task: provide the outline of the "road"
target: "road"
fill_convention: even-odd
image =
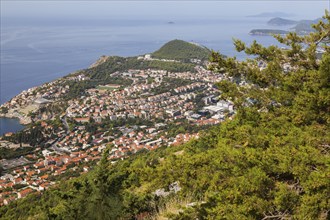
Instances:
[[[70,131],[69,126],[67,122],[67,117],[65,114],[63,118],[61,118],[61,120],[63,124],[66,129],[67,133],[71,132]]]
[[[52,144],[50,148],[51,148],[57,152],[60,152],[71,153],[70,151],[57,147],[57,142],[62,140],[66,135],[64,134],[62,134],[62,136],[56,139]],[[65,114],[62,119],[61,117],[61,120],[66,130],[66,133],[67,135],[70,131],[69,126],[67,122],[67,117]]]

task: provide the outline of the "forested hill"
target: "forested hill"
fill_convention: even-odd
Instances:
[[[92,80],[85,82],[75,82],[68,85],[72,88],[68,98],[73,98],[81,95],[85,89],[96,87],[96,85],[112,84],[128,85],[132,83],[130,80],[125,79],[117,74],[115,73],[126,71],[130,69],[147,70],[145,69],[164,70],[171,72],[196,72],[196,63],[200,65],[204,65],[203,62],[195,62],[191,59],[208,60],[211,54],[211,51],[205,47],[179,40],[174,40],[167,43],[154,53],[152,55],[152,59],[140,59],[137,57],[127,57],[111,56],[109,57],[103,56],[94,64],[90,68],[74,73],[75,75],[83,74],[89,77]],[[179,61],[181,62],[173,62],[173,60]],[[159,60],[161,59],[167,59],[165,60]]]
[[[158,50],[152,54],[152,59],[140,59],[137,57],[125,57],[111,56],[109,57],[103,56],[94,64],[89,68],[85,70],[79,72],[79,74],[84,73],[89,77],[94,80],[101,80],[106,81],[113,77],[112,74],[119,71],[125,71],[129,69],[141,69],[139,70],[151,69],[166,70],[172,72],[183,72],[185,71],[196,72],[195,67],[197,62],[194,62],[190,59],[208,60],[211,54],[211,51],[205,47],[193,43],[189,43],[181,40],[172,40],[164,45]],[[183,61],[185,62],[173,62],[173,60]],[[167,59],[165,60],[158,60],[160,59]],[[199,64],[203,65],[202,63]]]
[[[231,78],[245,79],[247,84],[224,80],[216,84],[221,91],[221,99],[234,101],[237,112],[234,118],[201,133],[199,139],[193,140],[182,146],[160,148],[151,152],[141,152],[125,160],[112,163],[107,160],[107,149],[97,167],[83,176],[63,182],[56,187],[48,189],[40,195],[31,195],[0,208],[0,219],[182,219],[291,219],[326,220],[330,218],[330,99],[330,45],[326,40],[330,39],[330,16],[326,13],[326,22],[320,22],[317,26],[317,31],[307,36],[299,36],[292,33],[285,36],[277,36],[278,41],[287,46],[285,50],[275,46],[265,47],[255,42],[248,46],[236,39],[234,43],[237,50],[252,55],[253,59],[239,61],[234,58],[225,58],[219,54],[213,53],[210,69]],[[321,60],[317,60],[316,53],[317,46],[325,50]],[[263,69],[257,66],[261,61],[267,65]]]
[[[184,60],[195,59],[206,60],[210,57],[211,53],[211,51],[207,48],[203,46],[194,43],[190,43],[185,41],[179,40],[173,40],[167,43],[158,50],[153,53],[152,52],[152,57],[162,59],[167,59]]]

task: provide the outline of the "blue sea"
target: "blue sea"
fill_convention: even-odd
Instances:
[[[136,20],[124,19],[70,21],[64,20],[29,20],[22,23],[20,20],[8,19],[1,24],[1,89],[0,104],[4,103],[22,91],[66,75],[73,71],[86,68],[102,55],[134,56],[153,52],[170,40],[177,39],[198,43],[229,56],[236,56],[240,59],[244,59],[245,55],[235,52],[233,44],[233,38],[240,39],[250,44],[254,39],[265,45],[277,44],[271,36],[249,36],[249,30],[256,28],[267,28],[267,18],[227,16],[213,19],[179,19],[175,20],[153,19]],[[0,119],[0,135],[10,131],[16,131],[22,129],[17,120]]]
[[[23,125],[19,124],[19,120],[17,119],[4,118],[0,118],[0,136],[1,136],[8,132],[15,132],[23,129],[24,127]]]

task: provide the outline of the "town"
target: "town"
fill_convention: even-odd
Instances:
[[[223,100],[219,100],[219,91],[214,84],[224,79],[223,75],[213,73],[200,65],[196,65],[195,72],[171,72],[164,70],[149,69],[145,70],[131,69],[122,72],[118,71],[111,74],[112,77],[119,77],[132,81],[131,85],[127,86],[116,84],[101,85],[85,90],[85,95],[63,102],[71,87],[65,83],[69,81],[74,82],[89,81],[89,77],[81,73],[67,77],[24,91],[0,107],[6,110],[6,116],[15,116],[26,122],[37,121],[42,134],[46,141],[39,145],[35,146],[33,151],[16,158],[1,160],[3,174],[0,179],[0,205],[6,205],[14,200],[22,198],[32,193],[40,193],[62,179],[75,177],[87,172],[99,161],[105,149],[109,150],[109,159],[114,163],[142,151],[151,151],[160,147],[175,146],[198,138],[201,131],[209,126],[217,124],[235,114],[235,109],[233,103]],[[15,134],[8,133],[1,139],[1,147],[13,146],[17,148],[25,146],[9,143],[10,138]],[[46,112],[40,113],[40,109],[59,103],[64,109],[59,108],[58,114]]]

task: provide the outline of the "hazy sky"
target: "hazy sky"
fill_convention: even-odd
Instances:
[[[195,17],[208,18],[215,18],[223,16],[251,15],[264,12],[273,12],[277,11],[291,13],[295,14],[298,18],[313,19],[319,17],[324,14],[324,10],[329,8],[329,0],[314,0],[306,1],[289,0],[283,1],[278,0],[250,1],[225,0],[219,1],[166,1],[162,0],[156,1],[80,1],[63,1],[59,0],[55,1],[27,1],[1,0],[1,18],[37,18],[94,19],[121,18],[136,19],[156,18],[165,19],[175,19]]]

